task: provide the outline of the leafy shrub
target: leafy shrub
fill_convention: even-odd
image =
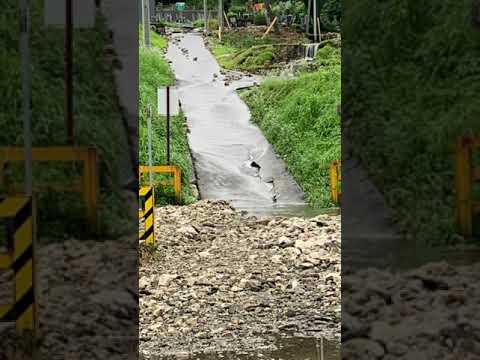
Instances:
[[[328,44],[323,47],[319,49],[318,50],[315,59],[316,63],[320,66],[340,65],[341,61],[340,53],[340,49],[331,46],[331,45]]]
[[[202,19],[198,19],[193,22],[193,26],[196,28],[204,28],[205,24],[205,21]]]
[[[262,12],[256,12],[254,15],[253,19],[253,23],[256,25],[267,25],[267,20],[264,13]]]
[[[247,10],[245,5],[232,5],[229,10],[228,15],[231,16],[236,16],[244,14],[246,11]]]
[[[332,31],[339,32],[341,27],[342,11],[342,0],[326,0],[322,6],[320,13],[320,18],[323,30],[328,31]]]
[[[279,2],[272,6],[272,11],[276,16],[293,15],[299,17],[305,16],[306,12],[305,3],[302,1],[292,0],[283,1]]]
[[[214,31],[218,30],[219,26],[219,23],[217,19],[209,19],[208,22],[208,30],[210,31]]]

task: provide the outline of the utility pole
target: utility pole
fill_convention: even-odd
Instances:
[[[219,32],[219,36],[221,42],[221,35],[223,31],[223,0],[219,0],[218,5],[218,14]]]
[[[208,11],[207,0],[205,0],[203,1],[204,11],[204,33],[207,34],[208,32]]]
[[[20,0],[20,36],[21,68],[22,95],[22,111],[24,134],[25,166],[25,196],[32,196],[33,191],[32,188],[32,169],[33,165],[32,154],[32,134],[31,111],[31,77],[30,60],[29,37],[30,25],[29,20],[29,5],[28,0]]]
[[[308,37],[311,33],[310,32],[310,24],[311,10],[311,6],[312,0],[308,0],[308,8],[307,12],[306,27],[306,33]]]
[[[144,39],[144,45],[148,48],[150,48],[151,43],[150,42],[150,7],[149,9],[150,0],[142,0],[142,17],[143,21]]]
[[[314,42],[317,42],[317,0],[313,0],[313,9],[314,17],[313,15],[314,31]]]

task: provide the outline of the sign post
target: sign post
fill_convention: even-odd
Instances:
[[[31,112],[31,78],[30,61],[29,38],[30,25],[29,22],[29,5],[28,0],[20,0],[20,41],[21,63],[22,99],[22,105],[24,136],[25,162],[25,196],[32,196],[32,169],[33,165],[32,154],[32,135]]]
[[[165,88],[158,88],[158,111],[159,115],[166,116],[166,157],[167,165],[170,165],[170,117],[175,116],[179,114],[179,104],[178,95],[177,91],[171,89],[169,85]]]
[[[166,124],[167,128],[166,127],[167,141],[167,147],[166,151],[167,157],[167,165],[170,165],[170,88],[171,87],[167,86],[166,91],[166,98],[167,116],[167,120]]]
[[[74,28],[90,28],[94,26],[95,22],[95,4],[93,0],[76,1],[70,0],[45,0],[44,5],[45,25],[65,27],[65,51],[64,55],[65,69],[65,121],[67,137],[67,144],[75,144],[75,130],[73,102],[73,42]]]

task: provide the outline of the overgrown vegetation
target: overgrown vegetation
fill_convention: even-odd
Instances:
[[[298,78],[293,80],[268,80],[259,87],[245,92],[242,96],[250,108],[253,120],[261,129],[278,154],[286,161],[289,170],[305,192],[308,200],[312,206],[320,208],[335,206],[330,202],[329,185],[329,168],[332,161],[340,159],[340,119],[336,109],[340,101],[340,54],[339,50],[326,45],[318,54],[319,69],[315,73],[303,74]]]
[[[116,101],[115,86],[112,65],[105,59],[104,48],[108,42],[108,33],[103,18],[98,17],[94,28],[74,32],[75,45],[74,106],[77,144],[82,145],[93,145],[97,147],[100,164],[100,211],[101,231],[106,236],[114,236],[134,230],[136,224],[125,221],[129,217],[121,195],[121,181],[126,179],[122,171],[131,166],[128,161],[129,157],[125,130],[122,123],[122,114]],[[31,2],[31,37],[33,144],[37,146],[66,145],[66,134],[64,114],[64,33],[62,29],[45,27],[43,2]],[[18,1],[8,0],[3,2],[0,17],[0,34],[2,45],[0,53],[0,75],[3,80],[0,119],[0,146],[23,146],[23,131],[21,117],[20,57],[18,45]],[[81,194],[50,192],[37,193],[39,235],[57,239],[65,236],[86,236],[82,222],[85,217],[85,208]],[[34,169],[34,186],[41,184],[67,185],[81,174],[80,164],[59,165],[52,163],[37,164]],[[16,181],[23,182],[23,164],[12,168],[12,176]],[[8,191],[3,187],[2,193]]]
[[[212,52],[221,66],[226,69],[233,70],[240,70],[252,72],[274,66],[282,61],[298,56],[298,50],[294,45],[303,41],[303,35],[294,33],[275,34],[271,34],[262,39],[264,28],[247,31],[243,30],[236,30],[225,32],[220,43],[216,37],[210,37],[209,42]]]
[[[472,0],[435,2],[401,1],[388,0],[384,1],[351,1],[345,9],[342,31],[344,35],[344,102],[352,121],[349,132],[354,146],[374,179],[385,195],[389,204],[396,210],[396,218],[402,229],[416,237],[420,241],[433,244],[451,242],[455,238],[454,147],[457,137],[470,132],[480,132],[480,105],[477,100],[480,89],[478,78],[480,70],[480,32],[471,25]]]
[[[157,114],[157,88],[174,84],[174,76],[167,62],[164,57],[163,52],[167,45],[167,40],[155,33],[151,33],[152,39],[152,46],[150,50],[145,48],[141,39],[139,80],[140,86],[140,97],[139,158],[140,164],[148,164],[148,138],[147,119],[149,105],[152,110],[152,144],[153,164],[166,164],[166,118]],[[179,166],[182,170],[182,203],[192,203],[195,199],[189,184],[193,173],[193,168],[190,157],[184,115],[171,117],[170,129],[171,133],[171,163]],[[159,204],[171,203],[174,199],[173,189],[169,188],[157,187],[156,192],[156,199]],[[165,176],[158,175],[154,177],[154,181],[167,180]]]

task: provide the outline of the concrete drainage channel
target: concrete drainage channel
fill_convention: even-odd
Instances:
[[[189,142],[195,166],[199,190],[203,198],[229,200],[237,209],[258,215],[301,215],[310,210],[304,200],[304,196],[300,188],[288,172],[284,163],[275,153],[259,129],[251,122],[248,108],[236,93],[236,89],[249,86],[259,80],[246,76],[234,81],[227,81],[221,73],[220,68],[212,54],[207,50],[200,34],[173,34],[168,50],[167,56],[176,75],[179,93],[190,131]]]

